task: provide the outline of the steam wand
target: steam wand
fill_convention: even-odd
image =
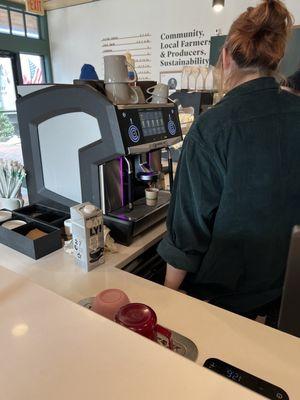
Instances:
[[[134,207],[133,208],[132,192],[132,188],[133,170],[132,165],[130,161],[127,157],[124,157],[124,161],[125,160],[127,164],[128,178],[128,207],[130,211],[132,211]]]
[[[172,192],[173,186],[173,163],[171,151],[169,147],[166,148],[166,149],[168,153],[168,166],[169,178],[170,188],[170,192]]]

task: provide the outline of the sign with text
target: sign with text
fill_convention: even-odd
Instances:
[[[195,29],[186,32],[166,33],[162,33],[160,36],[160,67],[175,67],[209,65],[209,51],[210,41],[207,36],[208,36],[203,30],[199,30],[195,28]]]
[[[26,11],[32,13],[40,15],[44,15],[44,11],[43,0],[25,0],[26,7]]]

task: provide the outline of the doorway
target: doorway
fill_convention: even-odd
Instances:
[[[13,53],[0,51],[0,158],[18,161],[22,163],[23,161],[19,129],[18,124],[16,108],[16,87],[20,82],[17,65],[17,56]]]

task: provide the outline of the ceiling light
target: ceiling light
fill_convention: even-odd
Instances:
[[[220,12],[224,8],[225,0],[213,0],[213,8],[216,12]]]

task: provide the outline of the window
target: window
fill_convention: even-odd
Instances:
[[[14,11],[10,11],[11,25],[11,31],[13,35],[21,36],[25,36],[25,26],[24,22],[23,13],[21,12]]]
[[[27,37],[37,39],[39,39],[39,34],[38,17],[29,14],[25,14],[26,30]]]
[[[10,30],[9,17],[8,10],[3,8],[0,8],[0,33],[10,34]]]
[[[36,39],[40,39],[39,17],[25,12],[22,9],[18,10],[14,7],[0,5],[0,33],[10,34],[18,36],[25,36],[29,38]]]
[[[44,69],[43,62],[43,57],[38,55],[26,54],[20,54],[20,58],[22,74],[23,84],[40,84],[45,83]]]
[[[15,111],[15,106],[16,96],[14,80],[13,74],[12,63],[11,59],[7,57],[0,57],[0,112],[10,112]]]
[[[16,108],[16,93],[18,85],[29,84],[41,84],[52,81],[50,54],[46,16],[37,16],[26,12],[24,4],[19,4],[7,1],[0,0],[0,158],[22,161],[22,153]]]
[[[13,69],[13,61],[11,57],[7,56],[0,56],[0,158],[17,160],[22,162],[22,153],[16,111],[16,90]]]

